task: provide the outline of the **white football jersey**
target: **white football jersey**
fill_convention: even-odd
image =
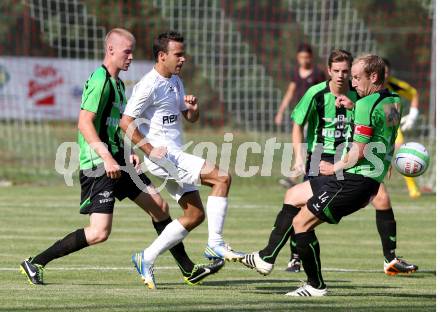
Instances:
[[[164,146],[169,149],[181,149],[183,144],[182,131],[182,116],[181,112],[187,110],[184,101],[184,97],[185,93],[182,81],[176,74],[170,78],[166,78],[162,76],[153,68],[134,86],[132,94],[125,108],[124,114],[136,118],[142,118],[147,120],[138,120],[139,126],[139,131],[148,139],[149,143],[156,147]]]

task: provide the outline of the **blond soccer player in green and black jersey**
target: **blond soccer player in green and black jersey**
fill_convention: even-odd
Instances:
[[[335,157],[337,148],[345,138],[341,136],[350,132],[338,131],[338,127],[329,129],[328,122],[333,119],[335,124],[340,124],[339,129],[343,128],[344,123],[349,126],[352,118],[351,110],[347,110],[342,106],[328,106],[314,111],[316,99],[324,99],[329,90],[323,84],[319,84],[310,89],[309,98],[305,96],[292,113],[292,118],[295,123],[293,133],[293,141],[295,148],[295,163],[294,167],[297,171],[302,172],[304,165],[301,149],[303,126],[308,121],[307,142],[307,159],[305,169],[305,181],[319,175],[319,169],[317,165],[321,160],[332,163],[340,157]],[[417,265],[412,264],[396,256],[395,252],[397,245],[397,234],[396,223],[388,192],[382,183],[376,196],[371,203],[376,211],[376,223],[382,246],[384,258],[384,272],[388,275],[404,274],[414,272],[418,269]],[[300,262],[296,250],[296,244],[294,238],[295,234],[292,230],[291,239],[291,258],[285,271],[300,272]],[[346,95],[348,101],[355,102],[358,96],[356,91],[352,89]],[[389,81],[385,79],[385,87],[390,90]],[[401,134],[399,129],[396,141],[397,146]],[[386,79],[388,63],[384,60],[386,66],[385,75]],[[267,251],[272,252],[271,247]],[[318,145],[321,149],[317,150]],[[315,165],[310,166],[311,162]]]
[[[102,65],[91,74],[84,87],[78,123],[78,141],[80,152],[80,174],[81,194],[80,213],[89,215],[89,225],[72,232],[39,254],[23,261],[19,267],[31,284],[42,285],[44,267],[51,261],[82,249],[86,247],[106,241],[111,232],[115,199],[121,200],[129,198],[151,216],[155,228],[160,237],[166,234],[168,224],[172,222],[168,212],[168,205],[155,190],[149,179],[142,173],[136,172],[140,160],[133,152],[129,157],[129,161],[125,162],[123,142],[119,122],[127,101],[125,95],[124,85],[119,76],[120,71],[127,71],[133,58],[135,39],[131,33],[124,29],[115,28],[105,36],[105,56]],[[189,259],[181,242],[170,250],[188,284],[195,284],[207,276],[216,272],[223,266],[224,261],[217,261],[208,266],[196,265]],[[156,288],[154,279],[145,274],[144,283],[150,288]],[[134,178],[139,182],[135,184]]]
[[[327,288],[321,272],[321,264],[319,243],[314,230],[319,225],[325,222],[333,224],[337,224],[343,217],[351,214],[366,206],[377,193],[382,182],[388,171],[394,151],[394,143],[396,138],[401,116],[401,105],[399,96],[391,92],[384,87],[385,73],[385,63],[378,55],[364,55],[354,60],[351,70],[353,85],[361,99],[357,101],[354,110],[354,122],[351,148],[342,159],[333,164],[322,160],[319,167],[321,176],[291,188],[286,194],[284,202],[300,209],[292,223],[294,228],[298,251],[301,260],[307,277],[307,283],[286,295],[293,296],[322,296],[327,294]]]
[[[320,187],[325,185],[328,179],[325,175],[316,177],[316,174],[309,178],[308,182],[302,183],[303,187],[293,187],[286,194],[282,211],[279,213],[267,247],[258,253],[246,255],[242,262],[246,265],[255,269],[262,274],[269,274],[273,267],[273,264],[268,261],[274,261],[276,256],[288,237],[289,231],[293,231],[289,224],[284,221],[292,218],[287,215],[294,216],[300,212],[312,195],[318,198],[316,204],[310,200],[307,206],[321,220],[333,223],[339,222],[340,218],[355,211],[368,203],[369,202],[359,195],[362,202],[357,205],[354,197],[344,202],[347,190],[351,190],[351,185],[346,185],[344,190],[338,187],[338,196],[329,197],[331,193],[329,190],[324,190],[325,194],[318,194]],[[374,100],[373,104],[379,107],[383,106],[382,119],[387,118],[387,123],[391,122],[395,123],[394,119],[400,119],[400,102],[398,95],[390,93],[385,89],[371,92],[379,87],[374,84],[366,91],[357,86],[357,91],[361,97],[366,95],[370,92],[375,93],[370,96],[358,101],[360,107],[355,110],[354,123],[358,123],[355,131],[371,131],[371,125],[364,126],[370,118],[370,114],[362,110],[370,106],[365,106],[364,102]],[[361,164],[348,170],[348,180],[353,180],[353,185],[360,185],[356,180],[350,173],[366,176],[372,168],[367,160],[360,160]],[[403,260],[394,258],[386,266],[399,267],[399,273],[403,272],[408,273],[417,269],[417,267],[407,263]],[[395,234],[395,222],[393,217],[392,223],[387,219],[382,222],[378,222],[378,228],[381,238],[394,229]],[[380,130],[376,129],[377,136],[372,142],[385,143],[396,140],[390,128],[380,136]],[[386,157],[381,154],[383,160],[384,168],[374,180],[382,182],[392,156],[393,148],[390,148]],[[302,258],[300,249],[304,247],[303,236],[307,237],[308,234],[302,234],[303,228],[299,227],[299,233],[297,227],[293,226],[296,240],[299,236],[301,240],[297,242],[299,258]],[[319,274],[315,275],[315,279],[311,278],[310,286],[321,288],[324,284],[317,283],[318,280],[322,280],[319,263]],[[387,240],[382,239],[382,243],[384,248],[384,256],[386,252],[394,253],[394,247],[389,244]],[[363,137],[355,132],[355,135],[346,135],[347,142],[352,139],[361,141]],[[374,190],[376,188],[375,183],[367,179],[363,185]],[[333,158],[326,159],[322,159],[321,163],[332,167]],[[336,200],[330,205],[324,205],[319,201],[325,201],[332,197]],[[309,197],[302,202],[298,200],[311,189]],[[346,97],[340,96],[337,102],[352,102]],[[320,167],[316,170],[321,174],[327,174],[325,167]],[[353,211],[340,206],[347,205],[349,206],[354,203],[355,210]],[[306,272],[311,268],[304,262],[304,268]],[[375,120],[376,124],[376,128],[381,124],[381,120]],[[366,61],[373,62],[375,58],[371,57],[372,59],[366,57]],[[343,186],[342,182],[334,182],[339,186]],[[352,126],[347,128],[348,133],[352,131]],[[319,247],[313,251],[319,253]],[[351,106],[344,103],[345,106],[350,107]],[[390,108],[395,106],[396,110]],[[365,172],[365,165],[368,169]],[[378,112],[375,117],[380,115]],[[316,294],[323,293],[318,291]],[[353,190],[355,195],[357,191]],[[369,136],[367,132],[365,136]],[[334,179],[333,175],[330,179]],[[308,186],[304,189],[304,185]],[[365,190],[368,194],[369,190]]]

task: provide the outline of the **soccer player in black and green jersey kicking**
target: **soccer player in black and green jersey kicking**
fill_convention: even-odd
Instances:
[[[305,181],[315,178],[319,173],[319,163],[321,159],[331,162],[335,160],[338,146],[343,147],[352,121],[352,111],[336,104],[337,97],[345,95],[354,102],[359,98],[356,91],[350,87],[350,70],[353,59],[350,53],[344,50],[336,49],[328,57],[328,72],[330,80],[315,85],[308,89],[292,113],[292,118],[294,122],[292,133],[293,146],[295,155],[294,171],[299,175],[304,174]],[[260,273],[266,275],[270,273],[280,250],[291,236],[291,245],[292,257],[288,267],[289,271],[300,272],[300,261],[295,242],[295,235],[292,225],[292,220],[299,210],[285,204],[277,217],[266,247],[259,251],[246,255],[242,262],[246,266],[254,268]],[[304,142],[303,129],[308,122],[307,139],[307,159],[304,160],[302,147]]]
[[[377,55],[365,55],[355,59],[351,70],[352,76],[352,84],[361,98],[356,103],[354,111],[354,126],[353,141],[347,154],[334,164],[324,161],[320,162],[319,169],[322,176],[300,184],[288,190],[285,197],[284,206],[288,205],[291,210],[298,211],[292,222],[294,229],[298,252],[308,279],[306,284],[285,295],[292,296],[323,296],[327,294],[327,288],[321,272],[321,264],[319,243],[314,231],[319,224],[326,222],[336,224],[345,216],[349,215],[366,206],[377,193],[380,185],[387,173],[393,156],[394,144],[396,138],[401,116],[401,105],[399,96],[391,92],[384,87],[385,73],[385,62]]]
[[[351,107],[358,97],[355,90],[350,90],[344,95],[339,94],[337,99],[330,97],[331,101],[327,101],[324,109],[318,110],[318,115],[314,111],[316,100],[322,96],[318,93],[314,93],[305,101],[300,103],[292,113],[292,117],[295,122],[293,133],[293,139],[295,155],[294,169],[298,172],[306,171],[305,180],[310,180],[317,177],[320,173],[318,165],[321,160],[332,163],[341,158],[338,154],[338,146],[343,148],[347,134],[351,132],[352,113],[350,109],[345,110],[345,106]],[[287,271],[299,272],[301,264],[295,242],[295,233],[289,219],[295,216],[297,211],[286,206],[279,213],[269,239],[267,246],[260,251],[247,255],[242,262],[249,267],[254,268],[260,273],[266,275],[270,273],[273,268],[277,255],[290,236],[292,254]],[[384,259],[384,272],[388,275],[393,275],[401,273],[411,273],[416,271],[419,267],[395,256],[396,242],[396,223],[388,194],[382,182],[377,195],[373,200],[372,204],[376,210],[376,224],[382,243]],[[330,67],[332,60],[346,60],[349,70],[351,66],[352,57],[347,51],[334,50],[329,57],[329,68],[335,68],[336,64]],[[308,121],[307,146],[307,159],[305,167],[302,155],[303,127]],[[332,129],[326,129],[324,121],[332,121],[337,125],[339,123],[339,131],[337,126]],[[342,71],[347,73],[347,67]],[[342,133],[345,124],[346,129]]]
[[[27,277],[30,283],[37,285],[42,285],[44,267],[51,261],[82,249],[88,246],[106,241],[111,231],[115,198],[121,200],[128,197],[151,216],[155,229],[159,235],[171,221],[168,211],[168,205],[155,190],[149,179],[142,173],[136,172],[140,160],[132,151],[129,162],[125,162],[123,141],[119,127],[119,122],[126,103],[125,91],[123,83],[118,77],[121,70],[126,71],[132,61],[135,39],[131,33],[124,29],[116,28],[108,33],[105,38],[105,57],[102,65],[92,73],[84,87],[78,123],[78,141],[80,149],[80,173],[81,197],[80,214],[89,214],[90,222],[89,226],[76,230],[55,243],[47,249],[34,257],[28,258],[21,263],[20,269]],[[194,264],[189,258],[185,251],[183,244],[179,243],[170,250],[184,276],[184,280],[189,284],[196,284],[206,277],[218,271],[224,264],[224,260],[218,260],[206,266]],[[149,288],[155,288],[155,283],[144,281]],[[139,182],[135,184],[133,177]]]

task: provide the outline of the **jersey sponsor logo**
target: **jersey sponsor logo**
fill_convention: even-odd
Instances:
[[[108,126],[115,127],[119,126],[120,119],[118,118],[112,117],[108,116],[110,117],[107,117],[106,121],[106,125]]]
[[[337,115],[337,116],[333,118],[329,117],[322,117],[322,119],[326,122],[336,126],[336,129],[345,129],[345,125],[351,122],[352,118],[350,117],[345,117],[345,115]]]
[[[162,118],[163,124],[171,124],[176,122],[178,118],[178,115],[170,115],[166,116],[163,116]]]
[[[323,128],[325,129],[322,129],[322,136],[326,137],[339,138],[343,137],[345,138],[349,135],[347,131],[341,130],[327,129]]]
[[[356,125],[355,127],[355,131],[354,131],[356,135],[362,135],[367,137],[371,137],[373,134],[373,128],[368,126],[362,125]]]

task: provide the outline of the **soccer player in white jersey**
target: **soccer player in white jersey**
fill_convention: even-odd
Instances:
[[[158,255],[184,239],[190,231],[203,222],[205,216],[204,209],[198,190],[200,184],[213,188],[207,200],[206,211],[208,222],[208,241],[204,255],[209,259],[216,259],[221,258],[232,261],[236,261],[242,258],[243,254],[233,250],[223,240],[223,228],[228,206],[228,194],[231,182],[231,178],[228,172],[224,172],[214,165],[207,162],[203,159],[183,151],[182,126],[182,117],[193,124],[199,117],[199,111],[197,99],[194,95],[185,95],[183,84],[178,75],[186,60],[185,53],[184,39],[182,35],[173,31],[158,35],[154,42],[153,51],[156,61],[154,68],[143,77],[135,86],[120,122],[121,128],[132,142],[136,144],[145,154],[145,165],[150,173],[166,181],[166,188],[169,193],[183,209],[183,216],[169,224],[162,233],[144,252],[134,255],[135,266],[143,266],[145,274],[152,274],[150,269]]]

